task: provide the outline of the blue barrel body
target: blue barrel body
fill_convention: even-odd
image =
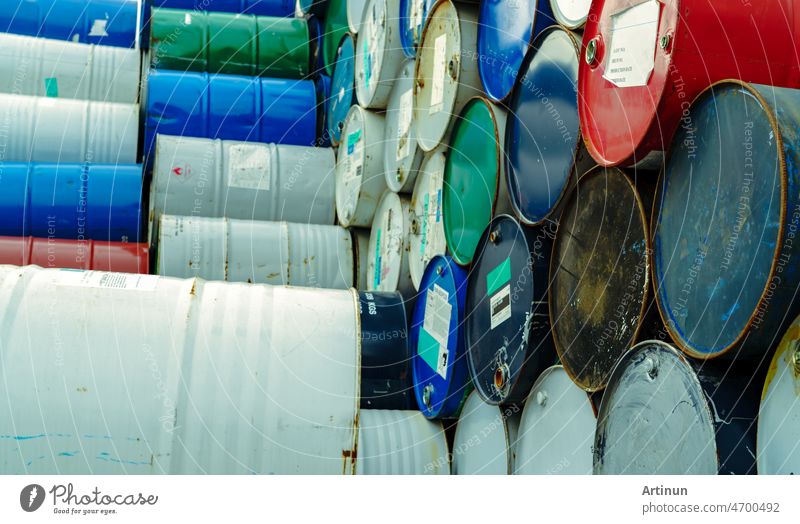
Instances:
[[[464,316],[467,288],[467,272],[447,256],[438,256],[430,261],[422,278],[411,325],[409,342],[414,351],[413,371],[415,397],[422,413],[428,418],[456,418],[471,388],[463,331]]]
[[[295,12],[295,0],[148,0],[153,7],[163,7],[179,9],[223,12],[240,13],[263,16],[286,17],[293,17]]]
[[[318,120],[317,135],[319,137],[317,145],[321,147],[331,147],[331,142],[330,137],[326,132],[327,124],[326,120],[328,112],[328,108],[331,102],[331,77],[327,75],[321,74],[314,80],[317,93],[318,108],[317,109]]]
[[[310,76],[314,76],[326,73],[324,55],[322,51],[323,41],[323,34],[324,26],[323,19],[317,15],[312,14],[305,17],[308,25],[309,33],[309,39],[311,42],[311,64]]]
[[[126,242],[137,242],[141,241],[143,169],[141,165],[3,163],[0,167],[0,236],[29,236],[48,238]]]
[[[136,0],[1,0],[0,5],[0,32],[3,32],[61,40],[129,48],[136,48],[140,26],[140,14],[139,5]]]
[[[401,40],[401,45],[406,56],[412,58],[416,56],[416,48],[420,41],[425,22],[435,0],[400,0],[400,12],[398,18]]]
[[[352,36],[348,34],[343,37],[339,48],[333,74],[331,91],[332,97],[328,105],[327,126],[327,133],[334,145],[338,145],[345,120],[350,108],[354,103],[355,92],[354,85],[355,65],[354,58],[355,50]]]
[[[154,152],[156,134],[309,146],[315,144],[317,125],[317,96],[315,84],[310,79],[304,81],[224,75],[163,71],[155,70],[150,72],[145,120],[145,156],[149,159]]]
[[[529,45],[539,33],[549,26],[556,24],[549,0],[482,0],[479,18],[478,37],[479,74],[487,96],[494,101],[503,101],[510,95]]]

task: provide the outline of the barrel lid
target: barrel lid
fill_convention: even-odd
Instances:
[[[509,193],[515,214],[525,223],[537,224],[551,216],[568,188],[570,179],[574,175],[576,154],[580,142],[580,125],[577,106],[577,85],[579,44],[571,32],[555,27],[545,31],[536,38],[521,67],[519,80],[509,102],[509,119],[506,130],[506,165]]]
[[[769,291],[780,251],[786,181],[783,172],[785,162],[780,135],[771,110],[755,88],[731,80],[711,87],[694,102],[689,113],[690,126],[681,126],[674,137],[670,154],[657,191],[653,222],[654,253],[653,260],[654,280],[659,309],[665,324],[677,345],[691,356],[708,359],[726,353],[745,337],[759,314],[763,315],[762,300]]]
[[[718,455],[713,414],[697,376],[687,359],[675,348],[660,341],[644,341],[624,355],[613,372],[601,403],[594,445],[594,474],[718,474]]]
[[[416,399],[421,411],[427,418],[448,418],[457,416],[466,396],[472,388],[469,378],[463,335],[464,306],[467,287],[467,273],[448,257],[438,255],[429,264],[423,277],[413,316],[409,341],[414,351],[413,373]]]
[[[410,212],[410,200],[390,191],[385,191],[377,207],[370,236],[369,249],[369,262],[367,278],[368,289],[382,291],[405,291],[405,283],[411,279],[408,273],[408,254],[405,248],[408,241]]]
[[[390,189],[396,192],[408,190],[416,177],[424,155],[418,146],[413,107],[413,97],[415,60],[407,60],[404,64],[398,77],[395,81],[389,100],[386,113],[386,130],[384,160],[387,184]]]
[[[407,57],[414,58],[416,54],[416,50],[421,38],[424,25],[431,7],[435,0],[400,0],[400,12],[399,19],[401,42],[403,50]]]
[[[556,22],[569,29],[577,29],[582,27],[586,22],[589,12],[591,6],[592,0],[549,0]]]
[[[516,446],[515,474],[592,474],[592,447],[596,424],[595,412],[588,395],[574,384],[562,367],[557,365],[544,370],[533,387],[523,410]]]
[[[355,214],[360,194],[366,156],[365,147],[363,111],[358,105],[352,105],[345,120],[341,136],[341,143],[338,151],[335,175],[336,181],[335,193],[337,214],[341,223],[346,227]]]
[[[333,72],[331,94],[331,99],[328,107],[327,130],[333,144],[339,145],[341,134],[344,123],[350,108],[354,102],[354,74],[355,69],[354,56],[354,45],[352,36],[346,34],[342,39],[339,46]]]
[[[363,15],[368,0],[346,0],[346,11],[348,26],[351,33],[355,35],[359,33]]]
[[[588,150],[598,163],[605,165],[632,165],[645,160],[650,148],[647,142],[649,129],[658,127],[658,107],[665,92],[672,60],[669,35],[673,35],[679,26],[678,2],[660,2],[656,0],[645,0],[634,5],[631,0],[601,0],[593,2],[584,32],[578,81],[581,128]]]
[[[478,55],[480,59],[478,63],[479,74],[485,91],[489,98],[498,102],[505,100],[511,92],[529,45],[535,36],[544,28],[554,23],[548,0],[482,0],[480,9],[478,31]]]
[[[501,408],[484,402],[476,392],[472,392],[467,398],[457,423],[452,452],[452,473],[458,475],[484,474],[489,475],[507,475],[513,473],[513,453],[514,431],[510,429],[506,415],[514,416],[518,412],[518,408]]]
[[[771,363],[763,390],[758,418],[757,459],[759,474],[767,474],[796,475],[800,474],[800,446],[797,439],[800,434],[800,317],[789,328],[780,343]]]
[[[445,164],[445,155],[438,150],[428,155],[417,178],[411,202],[411,221],[409,262],[413,285],[418,289],[426,267],[431,260],[438,255],[445,255],[446,249],[442,211],[443,176]]]
[[[447,156],[444,177],[443,213],[446,242],[454,259],[460,265],[468,265],[472,261],[478,241],[492,218],[497,200],[501,161],[498,134],[499,130],[493,107],[487,99],[474,98],[466,105],[456,121]]]
[[[322,39],[322,45],[325,68],[328,74],[332,74],[337,52],[338,46],[343,36],[348,32],[349,28],[347,17],[347,0],[328,0],[326,12],[324,18],[324,25]]]
[[[330,112],[332,80],[330,76],[323,74],[318,74],[314,81],[316,90],[318,110],[317,109],[318,124],[317,129],[318,147],[331,147],[330,137],[325,132],[327,125],[327,116]]]
[[[391,21],[387,12],[387,0],[368,0],[364,7],[361,31],[358,36],[356,46],[355,71],[356,93],[359,104],[363,107],[373,107],[376,97],[376,93],[380,84],[390,84],[395,78],[384,78],[383,70],[384,66],[391,67],[387,60],[387,53],[398,52],[399,50],[387,48],[388,25]]]

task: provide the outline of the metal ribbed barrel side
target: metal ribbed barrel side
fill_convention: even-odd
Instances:
[[[87,240],[81,241],[50,238],[20,237],[0,237],[0,266],[5,264],[21,266],[36,265],[45,268],[60,268],[111,271],[127,273],[148,273],[149,269],[148,247],[144,244],[95,241]]]
[[[504,408],[484,403],[477,391],[473,391],[466,400],[458,420],[453,447],[452,473],[458,475],[508,475],[514,472],[514,454],[515,432],[510,426],[518,427],[518,421],[510,421],[519,418],[522,409],[515,406]]]
[[[350,233],[345,229],[338,226],[328,226],[287,223],[290,267],[289,274],[291,285],[299,285],[309,287],[320,287],[336,289],[347,289],[353,287],[354,263],[354,252]]]

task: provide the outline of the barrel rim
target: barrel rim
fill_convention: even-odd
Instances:
[[[356,378],[355,393],[354,398],[355,402],[354,409],[353,440],[351,444],[351,452],[349,457],[344,449],[343,451],[343,474],[355,475],[357,470],[358,448],[360,429],[360,420],[362,380],[362,375],[361,371],[362,363],[362,327],[361,316],[359,312],[361,305],[359,292],[353,287],[348,290],[350,292],[353,302],[356,332],[358,334],[354,337],[356,340],[356,367],[355,372]],[[350,471],[348,472],[347,459],[350,459]]]
[[[337,66],[341,57],[345,41],[349,38],[351,42],[351,46],[353,50],[351,58],[353,62],[353,80],[351,88],[351,95],[350,99],[351,105],[355,96],[355,38],[350,32],[346,32],[342,37],[338,44],[332,71],[329,75],[331,79],[331,91],[335,84],[334,80],[336,77]],[[325,132],[329,135],[332,146],[338,146],[341,142],[341,133],[343,129],[339,130],[337,140],[336,135],[332,127],[333,123],[333,103],[328,106],[326,113],[326,127]],[[330,97],[335,97],[332,91]],[[341,124],[344,128],[344,119]],[[320,71],[320,76],[324,73]]]
[[[587,10],[586,16],[577,21],[567,19],[566,17],[560,8],[559,0],[544,0],[549,1],[554,18],[559,25],[571,31],[579,30],[581,28],[587,23],[589,12]],[[591,9],[591,1],[590,3],[590,11]]]

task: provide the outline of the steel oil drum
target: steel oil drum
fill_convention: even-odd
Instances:
[[[347,115],[342,132],[340,145],[338,151],[335,174],[336,190],[336,209],[339,223],[343,226],[371,227],[378,203],[386,188],[386,182],[383,170],[383,138],[385,134],[385,117],[381,114],[353,105]]]
[[[757,436],[757,465],[759,474],[800,475],[800,448],[797,437],[800,432],[800,349],[800,323],[796,318],[783,337],[772,360],[762,392],[758,419]]]
[[[409,198],[387,190],[382,196],[375,213],[369,243],[368,289],[379,291],[398,291],[407,296],[413,296],[414,288],[411,277],[409,260],[410,256],[409,236],[411,225],[411,211]]]
[[[141,165],[83,164],[35,164],[6,162],[0,165],[0,236],[37,237],[59,239],[136,242],[142,239],[143,216],[142,201],[143,174]]]
[[[271,221],[285,221],[297,223],[330,225],[334,224],[335,208],[334,183],[335,155],[331,149],[299,146],[253,143],[158,135],[150,197],[151,219],[161,214]]]
[[[44,268],[59,268],[110,271],[137,274],[147,274],[149,270],[149,253],[146,244],[82,240],[68,240],[53,238],[15,237],[0,236],[0,265],[13,265],[20,266],[35,265]]]
[[[481,4],[478,25],[477,61],[482,84],[487,96],[494,101],[501,102],[508,98],[514,86],[530,44],[544,29],[556,23],[554,19],[549,0],[484,0]]]
[[[467,273],[447,256],[437,256],[431,262],[425,272],[416,301],[410,329],[410,345],[414,349],[413,364],[414,391],[417,403],[424,416],[432,419],[457,417],[467,396],[472,389],[469,377],[463,330],[467,287]]]
[[[800,91],[730,81],[717,84],[692,103],[685,125],[677,131],[657,192],[653,223],[653,278],[659,310],[666,326],[679,348],[694,358],[710,358],[722,355],[762,358],[791,321],[800,313],[800,301],[798,297],[800,244],[795,238],[800,216],[798,130]]]
[[[136,104],[139,100],[139,90],[141,59],[138,50],[107,46],[100,46],[49,39],[0,33],[0,92],[35,96]]]
[[[361,26],[363,16],[369,2],[369,0],[346,0],[346,10],[348,26],[350,33],[354,35],[358,34]]]
[[[339,44],[344,36],[349,31],[349,26],[347,18],[347,0],[329,0],[327,6],[324,17],[324,22],[322,34],[322,48],[325,70],[328,74],[332,74]]]
[[[592,0],[549,0],[554,19],[560,25],[568,29],[579,29],[583,27],[587,20]]]
[[[756,83],[786,87],[800,87],[800,63],[796,58],[800,22],[795,19],[796,6],[792,0],[780,0],[742,5],[731,2],[709,2],[705,0],[648,0],[634,3],[630,0],[604,0],[593,2],[584,32],[579,80],[579,108],[582,131],[589,151],[599,164],[660,168],[664,152],[677,129],[685,124],[689,105],[707,86],[724,79],[734,78]],[[758,45],[751,45],[753,35],[761,35]]]
[[[417,177],[412,197],[410,210],[412,215],[409,237],[409,268],[414,289],[419,289],[422,278],[428,264],[435,257],[446,253],[446,245],[443,221],[442,204],[444,188],[443,184],[445,164],[445,156],[442,151],[437,150],[428,154],[422,166],[421,174]]]
[[[427,420],[418,411],[377,410],[363,409],[360,414],[358,433],[358,457],[356,463],[356,475],[448,475],[450,471],[447,442],[441,423]]]
[[[400,0],[399,18],[398,22],[401,33],[401,42],[403,50],[407,57],[412,58],[416,56],[418,46],[420,42],[425,22],[435,0]]]
[[[402,295],[394,293],[364,291],[359,293],[360,307],[361,364],[361,391],[360,404],[363,409],[417,410],[414,389],[412,365],[413,352],[408,342],[407,305]]]
[[[5,94],[0,94],[0,122],[5,122],[13,132],[9,133],[4,144],[4,162],[101,163],[133,164],[137,161],[139,130],[139,106],[134,104],[123,104]]]
[[[555,362],[556,355],[553,343],[548,312],[548,267],[556,228],[553,224],[525,229],[509,215],[500,215],[492,220],[481,237],[470,272],[466,308],[465,332],[471,380],[483,399],[490,404],[522,404],[540,373]]]
[[[525,224],[538,224],[545,220],[557,220],[560,214],[563,197],[575,183],[576,179],[595,164],[582,142],[577,104],[577,83],[580,42],[575,34],[555,26],[542,32],[534,41],[520,69],[520,76],[509,102],[509,120],[506,128],[505,159],[508,188],[512,207],[516,216]]]
[[[138,0],[4,0],[0,5],[0,31],[10,33],[68,41],[128,48],[138,48],[142,21],[140,13],[142,2]]]
[[[3,266],[0,270],[0,313],[5,320],[0,330],[3,343],[3,375],[0,379],[0,395],[10,400],[0,405],[0,416],[15,438],[0,439],[0,456],[6,473],[43,474],[201,474],[338,474],[355,472],[359,400],[359,303],[353,290],[329,290],[242,284],[115,273],[48,270]],[[37,388],[36,384],[60,384],[52,388]]]
[[[150,65],[154,68],[182,71],[188,71],[281,78],[302,78],[309,75],[313,53],[308,22],[302,18],[273,17],[161,8],[154,8],[150,21]]]
[[[508,192],[506,184],[504,153],[504,143],[507,112],[483,98],[471,99],[458,116],[449,145],[446,159],[442,205],[445,239],[451,254],[457,263],[465,266],[470,264],[476,252],[476,247],[486,227],[494,216],[510,211]]]
[[[521,409],[517,406],[501,407],[485,403],[477,392],[473,391],[467,398],[457,422],[452,455],[452,473],[456,475],[508,475],[514,473],[515,449]]]
[[[326,130],[332,144],[338,146],[341,140],[341,134],[346,118],[351,106],[355,104],[355,89],[354,84],[355,66],[354,59],[355,51],[353,37],[347,34],[342,39],[338,50],[331,81],[331,98],[327,107],[328,114],[326,118],[327,126]]]
[[[593,393],[605,388],[616,363],[642,335],[651,335],[645,317],[651,306],[651,286],[649,261],[650,245],[648,227],[648,207],[631,179],[620,169],[597,167],[580,178],[576,187],[566,196],[551,259],[549,297],[550,317],[555,345],[565,371],[580,388]]]
[[[416,126],[414,118],[413,99],[415,60],[406,60],[400,71],[392,89],[386,112],[386,135],[384,141],[384,168],[387,185],[394,192],[410,192],[413,188],[421,164],[423,160],[423,151],[418,147]]]
[[[314,79],[315,86],[317,97],[317,115],[318,119],[317,126],[317,134],[318,138],[314,145],[317,147],[331,147],[332,145],[330,138],[326,131],[328,126],[327,121],[327,116],[329,112],[329,107],[331,100],[331,96],[332,82],[331,77],[323,74],[318,74]]]
[[[371,231],[365,228],[349,228],[353,238],[355,270],[354,281],[354,287],[361,291],[367,291],[367,286],[369,259],[369,242]]]
[[[161,215],[158,225],[157,274],[182,278],[196,277],[211,280],[339,289],[352,288],[354,270],[352,240],[350,234],[343,228],[332,226],[185,216]]]
[[[147,103],[145,114],[145,153],[148,157],[153,150],[157,134],[297,145],[310,146],[315,143],[317,126],[317,97],[314,81],[246,77],[231,75],[210,75],[203,73],[177,72],[154,70],[149,73]]]
[[[153,7],[162,7],[191,10],[200,12],[205,11],[210,11],[280,17],[293,17],[295,13],[295,0],[171,0],[149,0]]]
[[[451,0],[445,0],[435,3],[427,17],[419,46],[419,53],[416,61],[415,78],[414,107],[419,147],[428,152],[447,141],[450,132],[469,99],[482,94],[477,61],[470,54],[477,48],[478,14],[477,5],[468,3],[456,3]]]
[[[758,388],[752,388],[752,368],[746,369],[743,376],[718,367],[713,363],[695,364],[673,346],[659,341],[645,341],[635,346],[620,360],[603,395],[599,411],[593,451],[594,474],[672,475],[693,474],[754,474],[756,470],[756,420],[758,405]]]
[[[592,474],[593,464],[592,450],[596,424],[595,409],[588,395],[574,384],[561,366],[554,366],[543,371],[530,393],[523,409],[516,444],[515,474]]]
[[[405,60],[401,47],[399,28],[396,22],[400,0],[368,0],[365,5],[361,30],[357,40],[355,60],[355,78],[357,99],[362,107],[379,110],[386,109],[396,79],[399,75]]]

